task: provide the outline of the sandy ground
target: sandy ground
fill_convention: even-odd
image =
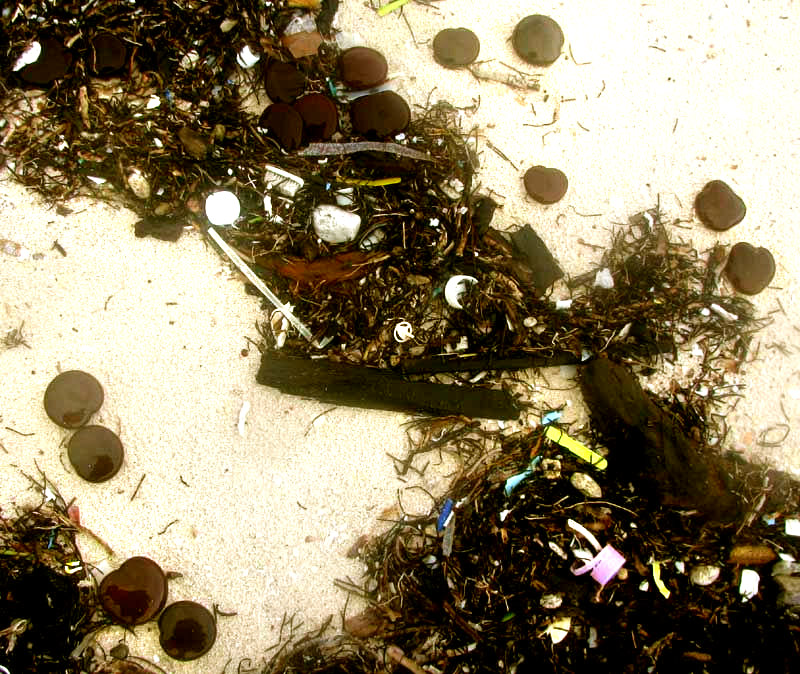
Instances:
[[[293,614],[309,628],[342,609],[346,595],[332,585],[335,578],[358,578],[362,566],[344,555],[359,534],[381,529],[379,518],[398,516],[398,494],[406,508],[429,508],[429,500],[397,480],[386,452],[405,449],[404,415],[339,408],[317,419],[329,407],[280,395],[254,382],[259,357],[246,338],[257,339],[258,301],[245,295],[240,281],[195,232],[172,244],[132,236],[133,215],[102,204],[74,203],[74,214],[61,217],[13,184],[0,181],[0,237],[23,244],[33,255],[26,260],[0,253],[0,335],[23,325],[27,346],[0,351],[0,501],[5,512],[36,498],[22,473],[45,472],[67,500],[76,498],[84,523],[112,546],[117,556],[109,559],[87,541],[86,560],[110,569],[131,555],[144,554],[183,577],[170,583],[170,599],[193,599],[238,615],[220,619],[218,643],[208,655],[194,663],[176,663],[161,653],[154,624],[139,627],[128,640],[133,652],[157,661],[169,672],[222,672],[247,657],[256,668],[277,637],[283,614]],[[505,204],[495,223],[505,228],[531,222],[569,274],[585,272],[600,255],[577,239],[605,247],[616,223],[660,201],[668,217],[686,221],[676,233],[705,250],[715,243],[745,241],[771,249],[778,265],[775,280],[753,302],[775,321],[759,335],[760,348],[742,378],[744,397],[730,417],[729,447],[800,475],[800,360],[796,319],[800,290],[794,226],[800,219],[795,173],[800,142],[800,89],[795,68],[800,59],[800,16],[793,2],[619,3],[606,1],[537,4],[536,11],[555,17],[567,35],[563,59],[542,73],[543,92],[523,92],[437,66],[429,43],[441,27],[469,27],[481,38],[481,58],[532,72],[513,52],[509,35],[527,10],[514,0],[443,0],[430,7],[414,4],[381,20],[365,3],[342,2],[339,27],[386,54],[398,88],[414,105],[440,99],[477,110],[462,113],[463,130],[478,128],[481,184]],[[107,400],[94,420],[119,432],[126,449],[125,466],[111,482],[89,485],[66,467],[65,433],[48,420],[40,403],[46,386],[59,371],[74,368],[90,371],[104,386]],[[707,232],[694,217],[692,203],[700,187],[715,177],[727,181],[748,205],[746,220],[725,234]],[[571,186],[563,202],[548,207],[536,205],[525,195],[520,176],[534,163],[562,168]],[[779,423],[788,425],[788,435],[778,448],[758,445],[764,433]],[[444,466],[427,479],[427,487],[441,493],[446,483]],[[574,394],[565,420],[583,422],[586,416]],[[238,412],[245,401],[252,405],[242,435],[237,431]],[[542,379],[541,399],[557,405],[566,394],[546,389]],[[122,632],[113,630],[104,639],[112,645]],[[67,257],[51,247],[57,239]]]

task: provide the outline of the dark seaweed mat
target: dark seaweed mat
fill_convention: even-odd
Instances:
[[[573,470],[586,470],[586,464],[562,456],[562,479],[552,481],[538,475],[527,478],[508,499],[504,494],[504,479],[524,469],[533,453],[552,458],[560,452],[538,430],[504,438],[453,422],[457,437],[446,445],[463,456],[466,464],[446,496],[464,504],[457,511],[453,553],[446,561],[441,554],[442,539],[433,529],[441,503],[425,518],[402,520],[368,546],[363,556],[369,568],[363,584],[342,583],[343,587],[367,597],[370,607],[362,616],[375,633],[368,637],[307,635],[273,659],[261,672],[378,672],[391,658],[389,647],[398,647],[419,665],[429,665],[442,673],[538,671],[567,672],[664,672],[795,671],[800,663],[800,614],[779,608],[768,566],[759,567],[761,592],[747,603],[738,595],[738,568],[726,561],[734,544],[761,544],[798,557],[800,541],[763,522],[760,515],[796,505],[800,486],[783,475],[730,458],[724,460],[754,518],[726,527],[708,523],[694,515],[655,506],[628,484],[616,484],[612,473],[592,472],[605,493],[602,500],[591,503],[569,485],[567,477]],[[567,562],[549,548],[551,542],[568,552],[571,536],[565,533],[567,517],[600,528],[598,539],[613,544],[627,559],[628,579],[611,581],[602,592],[591,577],[573,577]],[[722,567],[721,579],[705,589],[688,581],[689,566],[702,562]],[[571,631],[562,643],[554,645],[544,632],[554,617],[571,616]],[[662,561],[662,577],[672,593],[667,600],[655,589],[647,562],[652,558]],[[538,602],[544,593],[561,592],[564,604],[557,610],[543,609]],[[678,574],[670,560],[684,560],[688,573]],[[589,648],[590,627],[597,630],[596,646]],[[637,589],[643,579],[649,579],[649,592]]]
[[[57,492],[55,498],[9,518],[0,514],[0,663],[12,672],[80,672],[83,664],[70,655],[88,633],[105,623],[98,620],[95,613],[98,607],[94,585],[83,567],[76,573],[66,574],[64,564],[83,561],[75,541],[78,528],[67,515],[67,506]],[[26,628],[14,639],[8,629],[18,620],[27,621]]]

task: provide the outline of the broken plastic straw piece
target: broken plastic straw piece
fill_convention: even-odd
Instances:
[[[545,432],[547,438],[563,447],[600,470],[604,470],[607,466],[607,460],[581,443],[569,436],[560,429],[551,425],[548,425]]]
[[[391,177],[389,178],[370,180],[344,179],[340,181],[347,184],[359,186],[376,187],[392,185],[401,183],[402,179],[399,177]]]
[[[283,304],[280,300],[248,266],[234,249],[227,244],[213,227],[208,227],[208,234],[236,267],[287,319],[297,329],[300,334],[310,342],[313,342],[313,336],[311,332],[291,311],[288,306]]]
[[[409,0],[394,0],[381,7],[377,10],[377,14],[381,17],[400,8],[409,2]]]
[[[653,579],[655,584],[659,591],[667,600],[670,596],[670,590],[666,586],[661,579],[660,569],[660,563],[654,561],[652,564],[652,569]]]

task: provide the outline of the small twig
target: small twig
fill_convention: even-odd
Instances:
[[[157,535],[163,535],[171,526],[179,521],[179,519],[175,519],[170,522],[160,531],[159,531]]]
[[[137,495],[142,484],[146,476],[146,473],[143,473],[131,497],[130,496],[130,501],[133,501]]]

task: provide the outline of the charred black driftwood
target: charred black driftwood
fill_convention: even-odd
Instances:
[[[411,382],[399,374],[367,367],[293,357],[284,357],[271,353],[264,353],[257,377],[258,382],[286,393],[344,406],[445,415],[457,414],[466,416],[508,420],[518,418],[519,408],[513,396],[505,390],[478,388],[427,382]]]
[[[589,363],[582,371],[581,388],[596,430],[609,444],[614,465],[631,480],[642,482],[654,488],[663,504],[698,509],[710,518],[722,522],[735,520],[740,514],[740,502],[729,489],[722,466],[724,459],[705,451],[702,445],[691,438],[671,413],[660,407],[644,392],[634,374],[625,367],[606,358],[600,358]]]

